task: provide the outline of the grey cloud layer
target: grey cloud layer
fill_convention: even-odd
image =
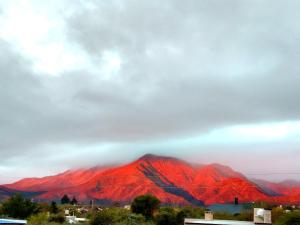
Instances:
[[[205,0],[175,1],[93,1],[94,7],[86,9],[83,4],[75,10],[71,17],[65,19],[67,40],[81,47],[88,54],[96,69],[101,60],[101,54],[105,51],[113,51],[118,53],[123,61],[119,72],[108,79],[102,79],[105,74],[92,71],[70,71],[54,78],[34,73],[30,68],[30,62],[17,53],[5,42],[0,42],[0,95],[1,108],[0,115],[1,156],[11,157],[22,151],[29,155],[34,155],[39,146],[61,144],[88,144],[106,142],[130,142],[168,137],[178,137],[207,131],[214,128],[235,124],[267,121],[300,120],[300,108],[297,97],[300,93],[299,84],[300,80],[298,63],[300,48],[299,41],[300,37],[299,20],[299,1],[234,1]]]

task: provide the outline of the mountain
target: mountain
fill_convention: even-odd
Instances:
[[[276,183],[277,182],[272,182],[261,180],[253,180],[254,183],[258,186],[266,191],[267,193],[276,197],[277,202],[279,202],[283,199],[289,199],[285,201],[288,202],[297,203],[300,195],[300,182],[293,180],[288,180]]]
[[[287,203],[300,201],[300,184],[298,187],[294,182],[291,187],[289,182],[287,186],[264,181],[252,181],[248,179],[240,173],[233,170],[229,167],[218,164],[201,165],[193,165],[176,158],[147,154],[135,161],[126,165],[115,167],[106,168],[96,167],[90,169],[70,170],[57,175],[40,178],[26,178],[12,184],[5,185],[5,188],[13,189],[18,191],[40,193],[33,198],[44,200],[59,200],[65,193],[71,197],[75,196],[78,200],[83,201],[95,200],[99,203],[106,204],[110,204],[114,202],[127,203],[138,195],[150,193],[158,197],[163,203],[180,205],[181,204],[204,205],[216,203],[226,203],[233,202],[234,198],[238,197],[240,202],[250,202],[260,200]]]
[[[79,185],[84,183],[88,181],[97,175],[101,174],[105,169],[100,167],[93,167],[95,168],[87,169],[69,170],[65,172],[52,176],[48,176],[41,178],[26,178],[12,184],[5,185],[6,187],[25,191],[50,191],[58,189],[71,187]]]
[[[41,194],[43,193],[41,192],[29,192],[17,190],[8,188],[2,185],[0,185],[0,201],[2,201],[10,197],[15,194],[20,194],[25,197],[32,198],[36,197]]]

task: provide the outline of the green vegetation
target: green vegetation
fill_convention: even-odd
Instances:
[[[103,207],[87,205],[79,205],[75,197],[70,201],[68,196],[64,195],[60,202],[64,204],[58,204],[54,201],[50,203],[35,203],[19,195],[15,195],[5,201],[0,208],[0,216],[23,219],[28,219],[28,225],[67,225],[66,218],[64,214],[65,210],[68,210],[70,215],[74,215],[83,218],[87,218],[89,221],[80,224],[85,225],[183,225],[184,218],[204,218],[204,208],[188,206],[180,207],[160,206],[160,201],[155,197],[151,195],[144,195],[136,197],[131,204],[131,210],[122,208],[120,203],[114,203],[112,207]],[[272,220],[274,225],[300,225],[300,211],[288,206],[284,207],[279,207],[262,202],[258,202],[247,208],[243,212],[235,214],[231,214],[227,212],[214,212],[214,219],[253,221],[253,207],[257,207],[268,208],[272,210]]]
[[[65,194],[62,198],[61,200],[61,204],[70,204],[70,200],[68,196],[68,195]]]
[[[291,212],[283,214],[276,220],[275,225],[300,225],[300,212],[298,211],[293,211],[295,212]]]
[[[52,201],[50,205],[50,211],[49,209],[50,213],[51,213],[55,214],[59,212],[59,210],[55,201]]]
[[[17,194],[18,195],[15,195],[10,198],[3,203],[1,209],[1,213],[2,215],[6,215],[8,217],[23,219],[27,218],[30,216],[39,212],[39,208],[37,203],[35,203],[28,199],[23,198],[21,195]]]
[[[74,196],[73,198],[70,202],[71,205],[77,205],[78,202],[76,198]]]
[[[49,215],[48,217],[47,213],[41,213],[34,215],[28,218],[28,225],[58,225],[62,223],[58,223],[49,221]]]
[[[137,224],[141,225],[152,224],[154,224],[150,222],[146,222],[146,220],[144,216],[140,214],[136,214],[132,213],[128,210],[127,210],[120,208],[107,208],[95,213],[92,217],[90,223],[90,225],[131,225]]]
[[[160,205],[160,200],[155,197],[151,195],[141,195],[143,196],[139,196],[134,199],[131,205],[132,212],[138,214],[142,214],[148,220],[153,218],[153,216],[154,212],[158,209]]]

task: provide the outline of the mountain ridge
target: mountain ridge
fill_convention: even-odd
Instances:
[[[92,199],[96,201],[109,203],[116,202],[129,203],[135,196],[149,193],[157,196],[163,203],[181,205],[185,204],[196,205],[204,205],[216,203],[232,203],[235,197],[239,198],[240,202],[250,202],[262,200],[272,202],[289,203],[300,202],[300,184],[298,187],[296,182],[288,182],[293,185],[290,187],[266,181],[250,180],[245,176],[229,167],[220,164],[214,163],[206,165],[196,166],[178,158],[147,154],[134,161],[124,165],[113,167],[94,167],[87,169],[69,170],[56,175],[39,178],[26,178],[13,183],[1,186],[14,190],[26,192],[38,193],[34,198],[41,200],[59,200],[64,193],[75,197],[81,201],[87,201]]]

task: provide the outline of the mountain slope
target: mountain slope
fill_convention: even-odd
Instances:
[[[103,169],[98,167],[85,170],[84,169],[71,171],[48,177],[24,179],[15,183],[6,186],[6,187],[24,191],[33,191],[31,192],[44,191],[35,198],[50,200],[55,199],[60,199],[62,195],[76,196],[81,201],[95,200],[101,203],[105,203],[120,202],[125,203],[129,202],[138,195],[150,193],[158,197],[163,203],[172,204],[188,204],[199,205],[217,203],[224,203],[233,202],[234,198],[238,197],[241,202],[249,202],[260,200],[279,202],[294,202],[300,200],[300,194],[297,186],[287,187],[281,188],[269,182],[258,181],[252,182],[240,173],[233,170],[229,167],[217,164],[204,165],[200,167],[194,166],[184,161],[175,158],[158,156],[148,154],[129,164],[117,167]]]
[[[60,198],[63,193],[68,193],[71,195],[79,196],[80,200],[91,199],[95,199],[101,202],[110,201],[129,202],[136,196],[142,194],[151,193],[157,196],[163,203],[178,204],[196,203],[202,206],[202,202],[195,199],[183,189],[174,185],[171,187],[171,182],[166,179],[167,178],[158,172],[161,171],[160,167],[165,167],[170,169],[175,167],[189,169],[183,162],[170,158],[161,157],[154,160],[153,155],[147,155],[134,162],[124,166],[109,169],[91,179],[85,183],[69,189],[62,189],[59,191],[51,191],[40,196],[43,198]]]
[[[69,170],[65,172],[52,176],[48,176],[41,178],[26,178],[12,184],[6,185],[6,187],[14,189],[22,190],[27,191],[47,191],[76,186],[86,182],[92,178],[102,173],[106,168],[94,167],[95,168],[87,169]]]
[[[17,190],[11,189],[4,186],[0,185],[0,201],[2,201],[10,197],[15,194],[20,194],[25,197],[30,198],[32,198],[38,196],[42,194],[42,192],[28,192]]]

